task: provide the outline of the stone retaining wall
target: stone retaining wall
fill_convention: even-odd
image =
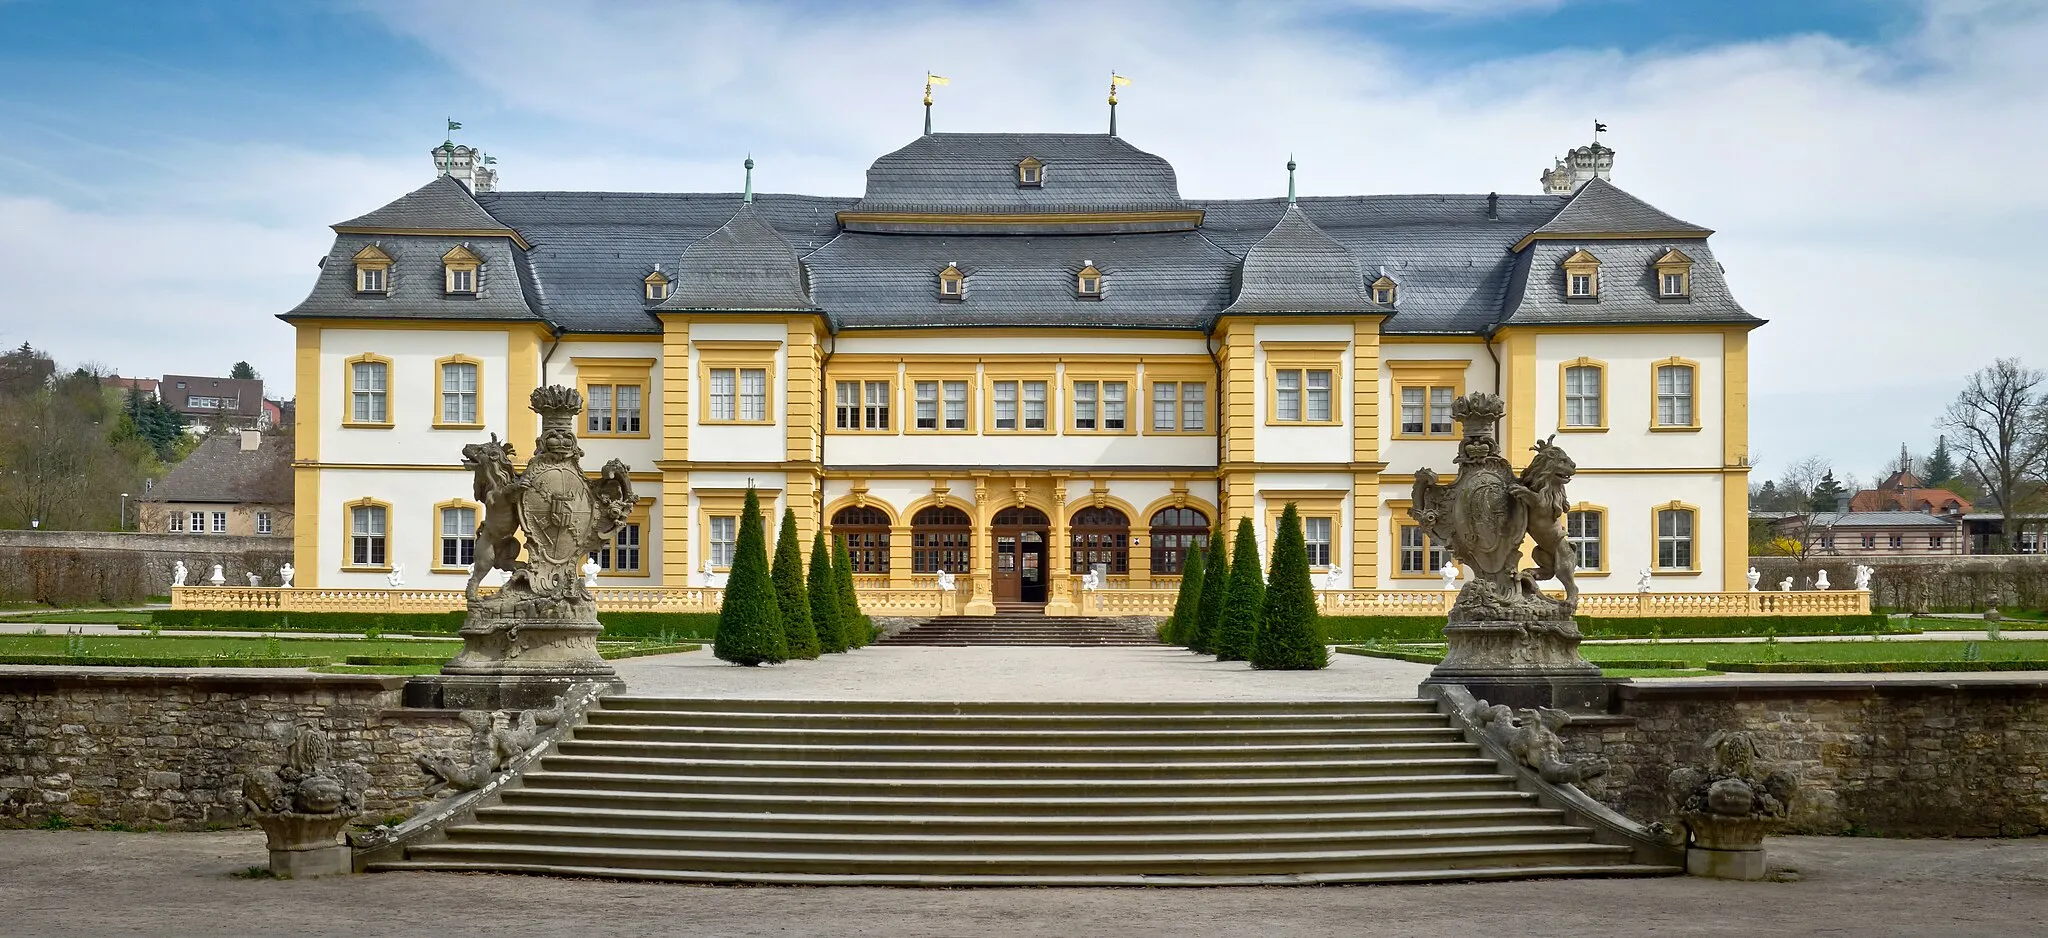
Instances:
[[[1782,557],[1752,557],[1749,562],[1760,572],[1762,589],[1773,590],[1787,576],[1804,585],[1825,568],[1832,586],[1838,590],[1853,586],[1855,565],[1865,564],[1873,568],[1871,603],[1875,611],[1904,612],[1980,611],[1994,605],[2008,609],[2048,609],[2048,554],[2025,555],[1956,555],[1907,557],[1816,555],[1802,562]]]
[[[247,586],[247,573],[256,572],[266,586],[277,586],[277,570],[292,557],[292,542],[288,537],[23,530],[0,530],[0,600],[74,604],[92,602],[141,603],[146,596],[169,594],[174,563],[181,560],[188,566],[188,585],[204,585],[213,565],[221,564],[228,586]]]
[[[1746,729],[1757,733],[1767,756],[1801,773],[1801,794],[1793,805],[1790,833],[1898,836],[2026,836],[2048,833],[2048,685],[2041,682],[1902,680],[1867,682],[1703,682],[1639,684],[1620,689],[1620,716],[1577,721],[1564,731],[1568,748],[1575,753],[1598,753],[1613,762],[1609,775],[1582,786],[1592,795],[1630,818],[1645,822],[1671,817],[1674,805],[1666,780],[1672,768],[1705,763],[1704,740],[1718,730]]]
[[[401,709],[403,677],[300,674],[268,675],[138,673],[94,670],[0,673],[0,825],[38,826],[57,814],[78,825],[109,823],[188,830],[246,823],[241,791],[244,767],[278,765],[293,728],[311,722],[330,734],[334,758],[361,764],[369,774],[362,823],[410,813],[427,799],[422,790],[427,780],[412,761],[415,754],[468,754],[474,732],[457,711]]]

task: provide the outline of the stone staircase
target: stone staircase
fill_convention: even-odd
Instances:
[[[1128,645],[1156,645],[1158,640],[1150,627],[1117,620],[1080,617],[1046,616],[1034,606],[1021,609],[1000,607],[994,616],[949,616],[932,618],[875,642],[879,645],[917,646],[1026,645],[1061,646]]]
[[[1194,885],[1407,882],[1565,876],[1662,875],[1678,869],[1634,862],[1629,847],[1597,844],[1589,829],[1568,825],[1422,700],[1301,703],[970,703],[718,700],[610,696],[510,789],[438,838],[369,864],[368,870],[489,871],[714,883],[917,885]]]

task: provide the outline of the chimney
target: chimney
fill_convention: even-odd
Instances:
[[[240,448],[241,452],[254,452],[260,448],[262,434],[256,430],[241,430]]]

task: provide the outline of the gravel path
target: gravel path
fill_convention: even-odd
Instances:
[[[883,938],[1070,936],[1275,938],[1379,935],[1436,938],[1505,935],[1537,937],[1835,935],[1862,938],[2001,938],[2048,933],[2048,840],[1897,841],[1855,838],[1785,838],[1772,841],[1774,863],[1799,870],[1799,883],[1737,883],[1690,878],[1548,881],[1418,886],[1180,889],[917,889],[682,886],[488,875],[390,874],[293,882],[234,878],[233,873],[263,862],[263,837],[253,832],[190,834],[0,831],[0,900],[7,936],[136,935],[288,935],[294,938],[362,938],[387,935],[744,936],[879,936]]]

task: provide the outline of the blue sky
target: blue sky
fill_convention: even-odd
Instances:
[[[1812,0],[1329,0],[1311,3],[630,3],[589,0],[99,3],[0,0],[0,277],[18,287],[0,298],[0,344],[37,343],[67,362],[90,360],[138,374],[221,371],[237,357],[278,378],[288,374],[290,331],[271,317],[303,296],[332,224],[424,183],[445,116],[500,159],[506,188],[736,189],[739,158],[754,154],[763,190],[856,194],[866,162],[915,134],[923,69],[955,78],[939,95],[940,130],[1095,130],[1102,124],[1102,83],[1111,66],[1135,78],[1119,117],[1125,137],[1174,161],[1190,197],[1277,194],[1288,153],[1300,158],[1303,192],[1536,191],[1536,173],[1601,119],[1611,124],[1617,183],[1680,217],[1708,225],[1740,300],[1773,323],[1754,339],[1755,445],[1767,471],[1817,451],[1868,477],[1905,442],[1924,450],[1939,410],[1967,373],[1999,353],[2048,358],[2048,306],[2032,291],[2032,222],[2048,205],[2037,178],[2048,143],[2048,12],[2041,3]]]

